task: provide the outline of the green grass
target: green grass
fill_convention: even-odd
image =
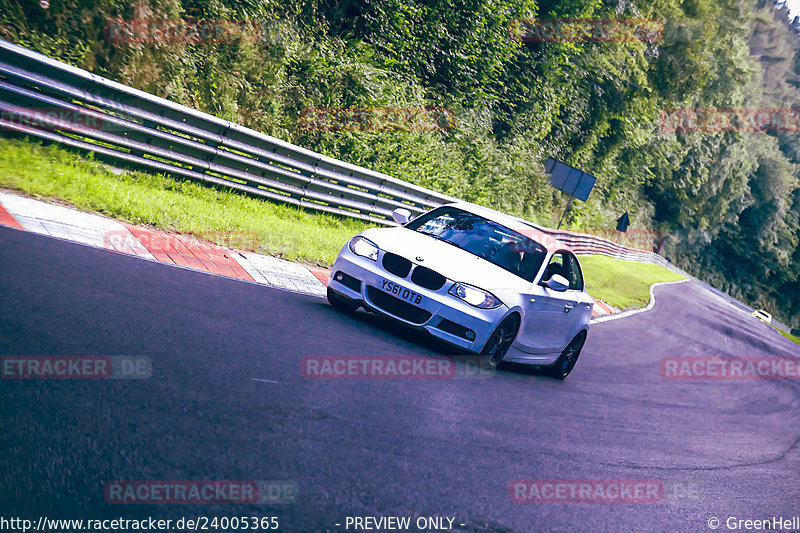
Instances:
[[[583,271],[588,292],[594,297],[598,298],[610,305],[622,309],[630,309],[643,307],[647,305],[650,299],[649,287],[654,283],[680,280],[684,277],[660,266],[646,263],[629,262],[600,255],[580,256],[580,261]]]
[[[779,328],[772,326],[772,327],[782,335],[792,341],[799,345],[800,345],[800,337],[795,336],[788,332],[784,331]]]
[[[0,138],[0,187],[19,190],[33,197],[70,204],[83,211],[96,212],[137,225],[146,225],[205,238],[222,235],[222,241],[250,244],[244,249],[320,266],[330,266],[348,238],[371,225],[356,220],[314,213],[283,205],[274,204],[244,195],[162,175],[139,172],[120,171],[85,156],[53,146],[45,146],[28,140]]]

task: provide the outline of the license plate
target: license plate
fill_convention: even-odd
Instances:
[[[408,302],[417,305],[421,305],[423,301],[423,297],[419,294],[388,280],[383,279],[381,282],[380,288],[384,291]]]

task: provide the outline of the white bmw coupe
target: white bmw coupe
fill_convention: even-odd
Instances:
[[[354,311],[360,307],[430,333],[440,339],[469,351],[483,355],[488,366],[493,367],[502,361],[544,366],[552,376],[562,380],[573,370],[586,339],[594,301],[585,290],[582,272],[577,257],[564,245],[523,220],[468,203],[455,203],[436,208],[409,221],[410,211],[396,209],[392,215],[401,227],[369,229],[355,236],[343,247],[333,267],[327,291],[328,301],[339,310]]]

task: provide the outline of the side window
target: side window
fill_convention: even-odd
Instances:
[[[546,269],[542,280],[546,281],[556,273],[562,276],[569,282],[568,290],[583,290],[584,286],[582,274],[577,258],[572,254],[563,250],[562,252],[556,252],[552,257]]]
[[[565,276],[569,282],[569,289],[583,291],[584,285],[581,269],[577,259],[572,253],[565,253],[567,268],[565,271],[568,275]]]
[[[567,277],[564,273],[564,258],[561,252],[557,252],[552,256],[550,261],[547,266],[542,278],[542,281],[546,281],[550,279],[553,275],[558,274]]]

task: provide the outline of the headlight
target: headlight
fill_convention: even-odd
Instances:
[[[463,300],[472,306],[484,309],[489,309],[499,307],[502,303],[497,297],[486,291],[470,285],[458,282],[453,285],[448,292],[452,295]]]
[[[352,252],[357,255],[362,256],[374,261],[377,261],[379,248],[371,241],[361,236],[356,236],[349,241],[349,247]]]

